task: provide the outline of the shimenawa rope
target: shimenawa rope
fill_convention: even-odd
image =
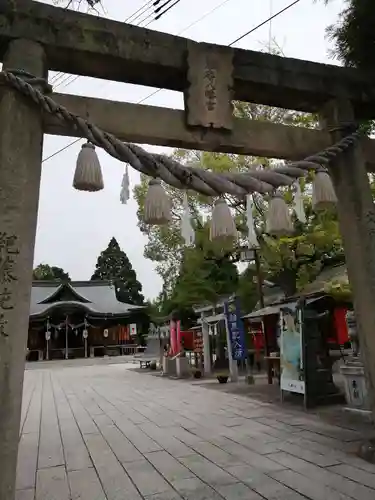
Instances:
[[[64,107],[58,104],[50,97],[33,86],[40,86],[49,93],[52,89],[45,80],[34,76],[22,70],[8,70],[0,73],[2,79],[9,85],[24,95],[28,97],[45,112],[55,116],[60,120],[70,125],[91,143],[102,148],[113,157],[130,165],[138,171],[150,177],[159,178],[171,186],[182,189],[192,189],[200,193],[211,196],[216,196],[226,193],[242,197],[251,192],[269,193],[281,186],[292,185],[297,179],[306,175],[308,171],[326,170],[328,164],[338,156],[344,152],[360,139],[360,132],[356,130],[350,133],[335,144],[314,155],[309,156],[303,160],[294,162],[267,170],[254,170],[244,173],[217,173],[200,168],[183,165],[169,157],[164,155],[149,153],[137,145],[123,142],[110,133],[103,131],[95,125],[87,120],[70,112]]]

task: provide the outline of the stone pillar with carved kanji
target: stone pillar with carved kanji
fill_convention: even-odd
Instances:
[[[1,500],[14,500],[14,495],[24,369],[29,319],[29,309],[32,280],[32,272],[40,184],[43,135],[41,111],[30,101],[24,99],[17,91],[2,87],[0,103],[0,496]],[[27,71],[38,77],[46,77],[44,50],[39,44],[31,41],[18,39],[9,44],[3,62],[5,69],[9,68]]]
[[[375,208],[362,151],[362,143],[351,148],[329,165],[329,171],[338,199],[338,215],[344,247],[349,280],[353,293],[353,299],[362,357],[367,377],[368,401],[375,419],[375,309],[373,303],[375,292]],[[351,103],[344,99],[337,99],[327,104],[322,111],[322,122],[333,133],[332,142],[336,141],[346,134],[345,125],[355,121],[355,116]]]

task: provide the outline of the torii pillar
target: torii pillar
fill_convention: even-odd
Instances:
[[[35,238],[36,231],[42,155],[43,132],[41,111],[31,102],[19,95],[17,91],[4,86],[0,91],[0,496],[1,500],[14,500],[15,482],[25,358],[29,319],[29,311]],[[38,77],[46,77],[44,51],[41,45],[32,41],[18,39],[10,43],[3,61],[4,69],[21,69],[29,72]]]
[[[362,152],[362,147],[360,143],[356,146],[352,146],[329,165],[329,171],[338,200],[338,215],[345,253],[348,275],[353,293],[353,299],[363,360],[367,377],[370,401],[373,414],[375,420],[375,309],[374,305],[375,297],[375,206],[371,191],[367,172]],[[355,117],[350,102],[343,100],[337,100],[328,104],[322,112],[323,119],[328,127],[339,128],[342,123],[352,123]],[[340,140],[347,132],[337,130],[332,133],[332,142]]]

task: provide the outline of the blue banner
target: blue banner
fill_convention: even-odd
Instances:
[[[224,302],[224,314],[226,317],[226,321],[230,339],[231,345],[232,356],[233,360],[243,360],[247,358],[245,335],[243,320],[241,318],[241,314],[239,301],[237,298],[235,301],[230,303],[227,301]]]

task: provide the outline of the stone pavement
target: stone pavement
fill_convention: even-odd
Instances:
[[[361,437],[360,432],[327,423],[316,416],[239,396],[209,389],[184,381],[174,381],[135,371],[133,366],[124,364],[90,364],[79,362],[67,364],[58,361],[53,363],[34,363],[33,369],[25,371],[25,378],[17,476],[17,500],[217,500],[221,499],[272,500],[375,500],[375,466],[362,461],[352,453]]]

